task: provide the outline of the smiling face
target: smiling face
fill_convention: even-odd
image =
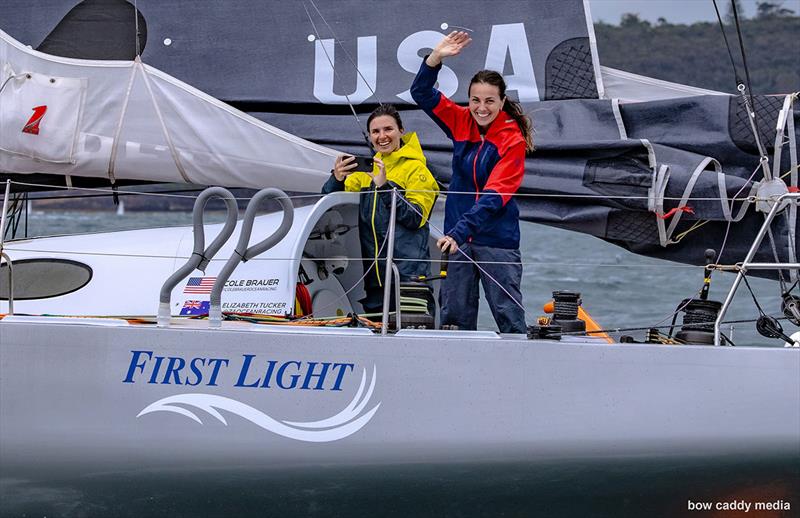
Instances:
[[[469,108],[470,112],[477,123],[482,129],[486,129],[497,117],[504,105],[505,99],[501,99],[499,88],[491,84],[480,82],[472,83],[469,90]]]
[[[369,125],[369,129],[370,139],[376,151],[384,154],[388,154],[400,148],[401,138],[403,131],[399,126],[395,118],[389,115],[382,115],[374,118]]]

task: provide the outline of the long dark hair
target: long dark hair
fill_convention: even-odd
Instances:
[[[399,114],[397,110],[394,105],[390,104],[380,104],[369,116],[367,122],[367,130],[369,131],[370,123],[377,117],[387,115],[393,117],[397,123],[399,131],[404,131],[403,125]]]
[[[532,135],[532,120],[524,112],[520,104],[506,97],[506,84],[501,74],[492,70],[481,70],[474,75],[470,82],[470,89],[473,84],[478,83],[482,83],[492,85],[498,88],[501,100],[505,100],[503,111],[515,121],[523,135],[526,143],[526,151],[534,151],[534,145]]]

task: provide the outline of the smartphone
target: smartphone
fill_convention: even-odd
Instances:
[[[350,171],[358,171],[371,173],[373,171],[374,161],[372,157],[359,156],[355,156],[355,163],[358,165]]]

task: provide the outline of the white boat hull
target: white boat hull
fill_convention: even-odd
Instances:
[[[611,345],[592,340],[555,342],[512,337],[492,338],[492,333],[405,332],[382,338],[362,329],[291,329],[243,324],[209,331],[204,321],[171,328],[33,323],[8,318],[0,322],[0,477],[45,475],[55,469],[84,474],[111,469],[144,470],[167,467],[188,470],[211,467],[260,466],[271,463],[307,465],[414,462],[536,461],[545,458],[595,457],[632,454],[785,453],[798,456],[800,436],[800,356],[792,349],[640,345]]]

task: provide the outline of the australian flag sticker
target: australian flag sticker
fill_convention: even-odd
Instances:
[[[186,300],[180,312],[180,316],[206,315],[209,313],[210,301]]]

